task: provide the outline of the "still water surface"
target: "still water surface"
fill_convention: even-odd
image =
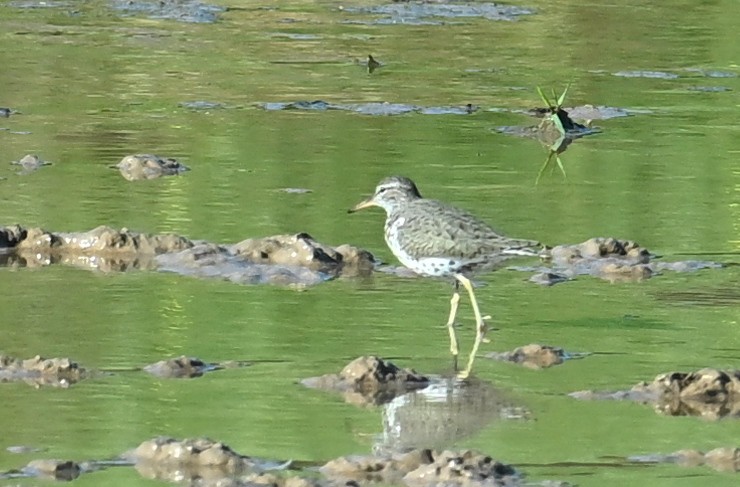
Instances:
[[[382,239],[382,212],[345,213],[384,176],[402,173],[415,179],[424,195],[453,202],[478,214],[508,234],[559,245],[602,235],[633,239],[670,261],[699,253],[699,258],[732,262],[740,249],[740,167],[738,163],[738,10],[734,0],[703,3],[633,1],[629,2],[528,1],[538,12],[511,23],[472,18],[445,25],[370,25],[345,22],[373,17],[342,12],[334,2],[222,2],[235,8],[212,25],[118,16],[103,1],[39,9],[0,4],[0,104],[23,112],[0,123],[21,135],[0,130],[0,159],[17,160],[29,151],[55,163],[31,175],[17,176],[14,165],[0,168],[0,224],[39,225],[54,231],[83,231],[102,224],[153,233],[172,232],[217,242],[303,231],[328,244],[352,243],[394,262]],[[368,452],[382,430],[381,410],[354,408],[329,395],[299,387],[298,379],[337,370],[357,355],[377,354],[427,373],[449,373],[445,320],[450,290],[449,283],[379,274],[368,280],[338,280],[300,292],[144,272],[104,274],[69,268],[0,269],[0,350],[15,356],[68,356],[88,367],[116,372],[63,390],[2,383],[0,470],[18,468],[34,457],[7,453],[8,445],[45,447],[45,458],[109,458],[155,435],[213,437],[248,455],[318,462],[341,455]],[[662,416],[636,403],[579,403],[563,395],[576,389],[621,389],[669,370],[740,367],[740,271],[730,267],[693,274],[665,274],[641,283],[610,284],[587,277],[548,289],[529,284],[522,273],[503,271],[480,277],[479,299],[500,330],[483,352],[540,342],[596,355],[541,372],[480,359],[475,374],[509,402],[528,409],[527,419],[489,420],[454,444],[479,449],[525,470],[530,479],[562,479],[581,485],[737,485],[738,476],[702,468],[620,466],[615,457],[739,445],[740,423]],[[537,106],[536,86],[561,88],[572,81],[566,104],[610,105],[642,112],[630,117],[595,122],[604,133],[577,141],[562,156],[568,181],[557,172],[533,183],[547,152],[534,141],[495,134],[495,126],[533,124],[531,119],[504,110]],[[339,103],[382,101],[429,106],[476,104],[482,109],[471,115],[364,116],[348,112],[267,112],[254,104],[318,99]],[[251,360],[253,367],[223,371],[190,381],[156,380],[133,369],[181,353],[211,361]],[[194,169],[183,177],[130,184],[106,166],[138,151],[176,157]],[[80,477],[82,485],[155,485],[125,468]],[[197,100],[219,101],[229,108],[195,112],[177,104]],[[615,72],[642,70],[678,74],[676,79],[613,76]],[[386,65],[371,76],[355,61],[372,53]],[[463,299],[461,340],[470,347],[473,324]],[[670,292],[709,294],[700,304],[665,299]],[[689,69],[722,71],[734,77],[711,78]],[[308,195],[279,192],[286,187],[310,188]],[[696,86],[730,88],[719,92],[693,91]],[[731,296],[719,303],[710,299],[714,292]]]

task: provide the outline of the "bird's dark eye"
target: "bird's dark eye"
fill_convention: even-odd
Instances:
[[[385,187],[382,187],[378,189],[378,193],[382,193],[386,191],[389,188]]]

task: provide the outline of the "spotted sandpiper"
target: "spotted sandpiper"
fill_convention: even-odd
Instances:
[[[487,328],[486,321],[491,317],[481,315],[470,278],[474,272],[493,269],[512,256],[537,256],[542,247],[535,241],[506,238],[495,231],[489,225],[466,211],[436,200],[423,198],[412,180],[397,175],[381,180],[372,196],[348,211],[353,212],[376,205],[386,210],[385,240],[389,248],[402,264],[419,274],[427,276],[454,276],[455,287],[450,304],[450,312],[447,324],[454,364],[457,370],[458,344],[455,329],[455,321],[459,300],[459,284],[463,286],[469,294],[476,322],[476,338],[465,369],[457,374],[461,378],[469,377],[480,344],[484,341]]]

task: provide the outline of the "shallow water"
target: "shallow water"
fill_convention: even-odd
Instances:
[[[704,75],[714,71],[737,75],[737,10],[732,0],[687,8],[634,1],[583,5],[579,2],[527,2],[538,12],[513,22],[465,19],[450,25],[367,25],[373,15],[342,12],[334,4],[305,2],[249,4],[221,14],[216,25],[122,17],[101,1],[50,8],[0,7],[1,104],[22,112],[0,120],[2,155],[8,163],[32,152],[54,164],[20,176],[15,165],[0,166],[0,224],[40,225],[55,231],[82,231],[102,224],[225,242],[286,232],[307,232],[326,244],[353,243],[394,262],[383,241],[381,212],[345,213],[385,176],[399,173],[414,178],[423,194],[468,208],[508,234],[559,245],[602,235],[633,239],[669,260],[692,258],[734,262],[740,250],[740,167],[737,162],[738,78]],[[426,373],[450,373],[445,322],[450,290],[448,282],[378,274],[367,280],[338,279],[303,292],[145,272],[103,274],[55,266],[38,269],[0,269],[0,350],[15,356],[69,356],[87,367],[114,372],[62,390],[0,383],[5,412],[0,417],[0,472],[19,467],[37,457],[83,459],[112,457],[155,435],[213,437],[248,455],[319,463],[339,455],[368,452],[382,431],[382,410],[345,405],[339,398],[297,386],[300,378],[336,371],[356,355],[377,354]],[[502,271],[480,277],[479,299],[499,330],[482,353],[538,342],[595,355],[540,372],[479,358],[475,375],[530,413],[523,419],[490,419],[455,445],[476,448],[523,469],[531,480],[554,479],[585,485],[737,485],[737,475],[675,466],[624,466],[620,457],[737,445],[740,423],[658,415],[645,405],[613,402],[578,402],[564,395],[578,389],[621,389],[664,372],[708,367],[737,368],[740,346],[738,289],[740,270],[729,267],[690,274],[667,273],[644,282],[613,284],[587,277],[549,288],[534,286],[520,272]],[[494,133],[497,126],[535,124],[535,120],[507,111],[541,105],[534,86],[561,88],[572,81],[565,105],[591,103],[646,112],[596,123],[604,132],[574,142],[562,156],[568,180],[556,172],[533,184],[547,153],[537,142]],[[301,100],[354,104],[385,101],[420,106],[481,106],[475,114],[373,116],[341,111],[264,111],[257,104]],[[250,360],[252,367],[219,371],[194,380],[160,380],[132,370],[181,353],[208,361]],[[139,151],[178,158],[194,170],[181,177],[131,183],[106,166]],[[81,476],[77,483],[95,485],[151,485],[127,468]],[[464,354],[472,342],[473,318],[463,298],[460,335]],[[357,61],[370,53],[385,64],[371,75]],[[196,111],[178,104],[195,101],[219,102],[225,107]],[[6,452],[13,444],[45,448],[44,454]],[[694,91],[696,86],[729,87],[730,91]],[[306,194],[283,193],[282,188],[310,188]]]

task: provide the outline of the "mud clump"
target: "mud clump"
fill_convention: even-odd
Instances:
[[[347,270],[342,274],[350,276],[370,274],[374,266],[374,257],[367,251],[345,244],[335,248],[319,243],[307,233],[299,233],[290,235],[280,235],[256,239],[248,239],[236,244],[231,247],[231,251],[236,255],[244,257],[255,264],[264,264],[306,267],[311,270],[328,274],[338,275],[340,270]]]
[[[219,368],[216,364],[208,364],[199,359],[191,357],[181,356],[180,357],[164,360],[145,366],[143,370],[155,376],[162,378],[192,378],[202,376],[205,372]]]
[[[17,161],[12,161],[11,164],[21,166],[21,170],[20,174],[28,174],[39,169],[44,166],[52,165],[52,163],[47,161],[42,160],[41,158],[34,154],[28,154],[24,156],[24,157]]]
[[[423,388],[429,384],[429,379],[411,369],[401,369],[392,363],[375,356],[366,356],[358,358],[346,365],[339,374],[328,374],[323,376],[305,379],[301,383],[307,387],[335,391],[343,394],[347,402],[359,405],[387,403],[395,397],[413,390]]]
[[[119,231],[106,226],[100,226],[87,232],[67,233],[54,233],[38,228],[26,228],[17,225],[0,228],[0,249],[13,250],[19,253],[29,252],[36,253],[43,253],[99,255],[150,254],[164,253],[191,247],[193,243],[183,237],[175,235],[152,235],[133,232],[125,228]]]
[[[110,167],[118,169],[122,176],[129,181],[146,180],[158,178],[164,176],[178,175],[190,170],[190,168],[171,158],[163,158],[156,155],[148,154],[137,154],[124,157],[119,163]]]
[[[70,481],[79,477],[83,469],[80,465],[72,461],[67,461],[42,459],[43,460],[34,460],[28,463],[22,470],[25,475],[63,481]]]
[[[138,447],[123,454],[120,459],[134,464],[137,471],[146,478],[163,480],[180,484],[192,482],[192,485],[220,487],[265,484],[277,487],[309,487],[317,484],[298,478],[293,480],[262,472],[266,470],[282,470],[290,466],[290,462],[279,463],[265,461],[239,454],[223,443],[204,438],[178,440],[167,437],[159,437],[141,443]]]
[[[234,245],[227,246],[205,243],[178,253],[162,255],[156,259],[160,270],[201,277],[221,277],[233,282],[244,284],[273,284],[291,286],[299,288],[320,283],[341,276],[361,276],[370,274],[374,266],[374,257],[367,251],[348,245],[332,247],[319,243],[306,233],[290,235],[280,235],[256,239],[248,239]]]
[[[250,458],[237,453],[222,443],[203,438],[179,440],[167,437],[159,437],[141,443],[137,448],[126,453],[121,457],[134,463],[138,471],[146,478],[180,481],[184,478],[193,479],[201,478],[208,479],[215,479],[235,476],[245,472],[254,466],[254,462]]]
[[[633,391],[651,393],[659,397],[656,406],[663,414],[674,416],[699,416],[711,419],[717,419],[728,416],[740,417],[740,370],[728,371],[707,368],[688,373],[674,372],[659,375],[650,383],[641,383],[632,388]]]
[[[579,391],[569,395],[579,399],[625,399],[652,404],[658,413],[673,416],[699,416],[706,419],[715,420],[725,417],[740,417],[740,370],[726,371],[708,368],[692,372],[671,372],[659,375],[650,383],[642,382],[625,391],[609,392]]]
[[[104,271],[126,271],[132,269],[149,269],[207,278],[220,278],[243,284],[255,284],[266,283],[302,287],[342,276],[364,276],[372,273],[375,263],[374,257],[369,252],[347,244],[333,247],[319,243],[306,233],[282,235],[256,239],[248,239],[234,245],[222,245],[206,242],[198,242],[173,234],[148,234],[133,232],[125,228],[118,230],[105,226],[101,226],[87,232],[67,233],[53,233],[40,228],[25,228],[19,225],[0,227],[0,265],[23,267],[39,267],[55,264],[64,264],[82,268]]]
[[[723,267],[720,263],[695,261],[673,262],[654,262],[655,256],[645,248],[630,240],[597,237],[578,244],[559,245],[544,252],[541,257],[550,263],[550,267],[530,268],[519,269],[539,272],[529,280],[534,283],[547,286],[570,280],[579,275],[589,275],[613,282],[632,282],[645,280],[665,270],[680,272],[691,272],[702,269]]]
[[[529,344],[515,349],[509,352],[495,352],[487,354],[486,357],[495,360],[512,362],[533,369],[538,369],[547,368],[564,363],[567,359],[580,358],[586,354],[574,354],[566,352],[562,348],[545,345],[535,344]]]
[[[89,375],[87,371],[76,363],[67,358],[59,358],[45,359],[38,355],[30,359],[23,360],[0,354],[0,382],[23,381],[35,386],[53,386],[65,388],[80,381]]]
[[[384,456],[358,456],[342,457],[331,461],[320,468],[321,473],[334,482],[339,481],[350,483],[369,481],[391,484],[402,483],[411,487],[436,485],[459,486],[507,486],[518,485],[520,476],[513,467],[499,462],[488,456],[469,450],[458,452],[447,451],[439,452],[426,449],[417,449],[406,453]]]

